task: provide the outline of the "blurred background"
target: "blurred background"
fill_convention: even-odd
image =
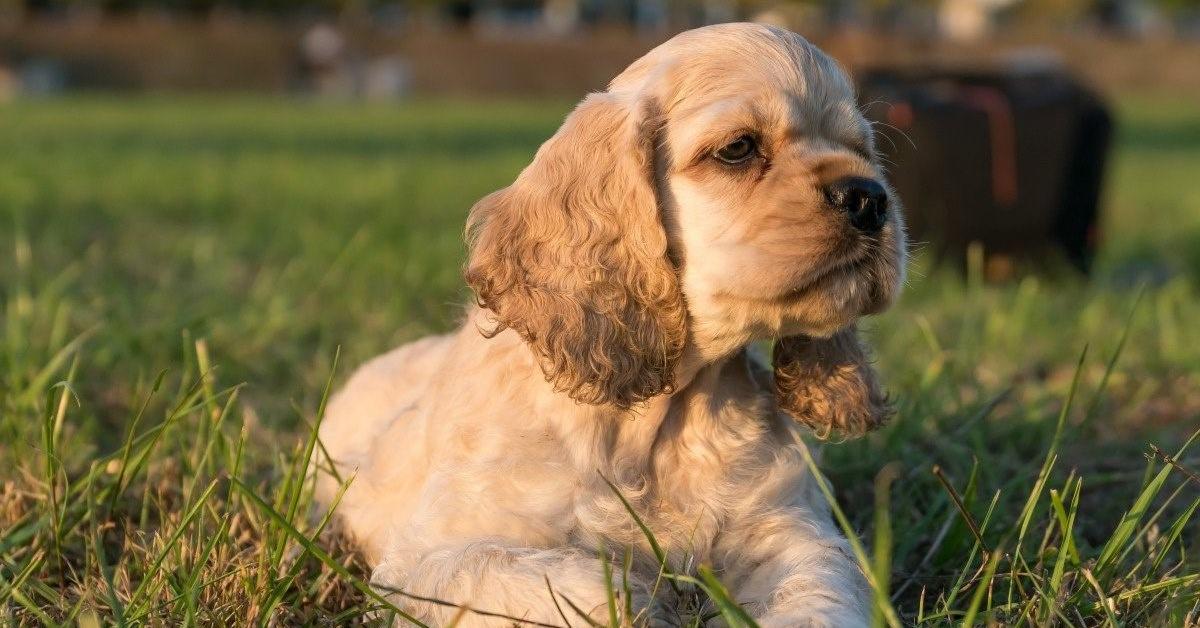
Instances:
[[[582,94],[600,88],[633,59],[680,30],[722,21],[751,20],[793,28],[833,54],[859,82],[862,109],[878,128],[878,141],[927,264],[965,267],[973,244],[985,279],[1002,281],[1069,268],[1130,285],[1200,274],[1200,201],[1190,182],[1200,144],[1200,2],[1193,0],[299,0],[0,0],[0,92],[8,170],[0,178],[15,234],[54,234],[59,219],[84,247],[130,237],[140,225],[159,225],[167,216],[219,238],[211,255],[260,264],[270,253],[299,254],[278,241],[303,237],[307,219],[320,215],[320,245],[335,248],[392,225],[422,250],[403,250],[378,272],[409,277],[400,285],[418,307],[456,282],[457,233],[452,229],[475,198],[504,183]],[[249,260],[223,247],[271,233]],[[432,164],[435,159],[487,162],[474,171]],[[415,270],[406,254],[439,267]],[[259,230],[286,219],[293,230]],[[37,247],[50,256],[61,238]]]
[[[1196,541],[1200,456],[1161,457],[1200,426],[1200,0],[340,0],[0,0],[0,493],[0,577],[36,583],[0,592],[0,623],[70,608],[129,609],[146,617],[230,619],[273,616],[286,624],[343,618],[368,602],[327,568],[300,587],[275,573],[287,538],[252,502],[226,495],[234,520],[207,510],[185,538],[231,529],[228,555],[207,562],[182,552],[143,574],[161,537],[201,495],[197,479],[239,477],[299,518],[306,428],[316,420],[327,383],[342,383],[353,366],[397,344],[456,326],[469,299],[461,278],[463,220],[474,201],[510,182],[578,100],[674,32],[709,23],[750,19],[791,27],[829,52],[852,73],[916,235],[909,284],[897,307],[865,324],[900,414],[890,427],[864,440],[827,447],[824,461],[854,526],[883,548],[894,603],[907,624],[962,618],[977,576],[975,516],[986,545],[1007,542],[1031,524],[1043,545],[1006,559],[1008,598],[985,603],[1003,623],[1117,625],[1106,606],[1111,595],[1125,625],[1182,625],[1196,618],[1200,568],[1175,543]],[[85,478],[115,495],[98,502],[75,490],[60,511],[56,498]],[[134,433],[153,436],[141,467],[124,474]],[[112,546],[100,547],[70,512],[103,524]],[[194,588],[202,570],[215,579],[246,572],[243,584]],[[1062,584],[1028,606],[1011,604],[1045,583]],[[879,537],[890,511],[896,535]],[[1053,467],[1048,494],[1038,478]]]
[[[4,0],[0,5],[0,92],[6,98],[81,90],[298,93],[347,98],[389,99],[441,95],[571,96],[602,87],[609,78],[652,45],[681,30],[717,22],[751,20],[783,25],[808,36],[853,70],[883,64],[976,60],[1016,54],[1056,58],[1104,89],[1200,89],[1200,74],[1194,70],[1200,33],[1200,4],[1192,0],[441,0],[374,1],[365,0]]]
[[[15,264],[0,265],[0,280],[10,287],[65,272],[72,277],[72,330],[104,325],[103,364],[113,371],[148,369],[146,358],[180,359],[177,340],[182,330],[216,342],[237,379],[277,381],[301,359],[326,366],[331,348],[342,345],[356,361],[398,342],[451,326],[460,314],[461,223],[472,202],[509,182],[582,94],[600,88],[633,59],[680,30],[720,21],[753,20],[786,26],[808,37],[843,63],[859,84],[863,110],[876,125],[879,146],[907,208],[916,241],[911,307],[964,307],[972,300],[938,293],[945,268],[960,282],[973,272],[1005,295],[1025,279],[1126,300],[1138,285],[1186,291],[1188,308],[1200,265],[1200,2],[1193,0],[404,0],[0,0],[0,229],[15,246]],[[1184,317],[1153,355],[1200,360],[1200,350],[1184,349],[1194,322]],[[1024,356],[1017,349],[982,368],[1032,357],[1039,341],[1084,344],[1060,334],[1032,333]],[[299,369],[308,399],[320,388],[321,368]]]

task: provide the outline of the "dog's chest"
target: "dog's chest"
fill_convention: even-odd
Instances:
[[[580,406],[542,407],[528,397],[508,414],[525,416],[527,420],[492,422],[464,421],[446,425],[434,442],[444,451],[426,489],[419,519],[434,525],[444,538],[501,537],[527,545],[547,547],[571,545],[590,552],[602,544],[614,549],[627,546],[649,551],[650,542],[637,520],[644,522],[658,544],[674,555],[705,557],[725,522],[736,515],[735,506],[762,475],[778,444],[773,444],[761,392],[747,380],[728,381],[728,375],[711,386],[726,392],[721,399],[693,388],[672,398],[668,407],[645,409],[639,416],[598,416],[599,411]]]
[[[745,496],[768,472],[768,433],[752,424],[733,430],[729,424],[718,427],[712,421],[704,429],[675,431],[671,438],[659,439],[646,459],[614,455],[589,475],[584,469],[579,470],[579,490],[572,515],[576,526],[574,542],[593,545],[601,543],[610,548],[633,547],[650,556],[651,546],[650,537],[680,563],[707,560],[718,535],[731,518],[737,517]]]

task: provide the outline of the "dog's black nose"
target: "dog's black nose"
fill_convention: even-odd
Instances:
[[[887,194],[881,183],[869,178],[853,176],[837,180],[826,188],[824,193],[830,205],[847,213],[850,222],[857,229],[865,233],[872,234],[881,230],[887,220]]]

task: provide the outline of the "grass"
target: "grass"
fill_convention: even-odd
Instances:
[[[359,362],[392,346],[453,325],[466,298],[458,272],[462,222],[472,201],[511,180],[569,107],[567,103],[415,103],[399,107],[318,104],[289,101],[87,97],[0,106],[0,583],[0,624],[330,624],[394,614],[393,602],[370,589],[365,565],[310,512],[306,463],[325,396]],[[821,467],[841,525],[860,539],[855,552],[875,585],[876,617],[881,624],[1182,625],[1200,615],[1200,563],[1190,551],[1200,539],[1200,454],[1183,446],[1200,423],[1200,253],[1200,110],[1182,100],[1141,95],[1120,100],[1121,128],[1109,189],[1105,247],[1095,278],[1032,278],[996,286],[918,261],[903,302],[867,327],[901,414],[890,427],[863,440],[821,446]],[[664,566],[664,580],[708,599],[730,625],[747,624],[715,573],[699,568],[678,574]],[[621,606],[621,549],[613,547],[614,615]]]

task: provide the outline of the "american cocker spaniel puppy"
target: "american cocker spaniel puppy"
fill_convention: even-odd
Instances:
[[[597,548],[633,548],[631,604],[638,623],[672,625],[677,591],[654,583],[660,570],[650,545],[606,480],[612,481],[652,530],[677,572],[707,563],[762,626],[860,626],[869,622],[869,591],[801,455],[801,428],[850,435],[866,432],[886,418],[887,403],[854,328],[857,318],[885,309],[902,286],[906,238],[899,209],[881,174],[869,126],[856,107],[852,85],[834,61],[795,33],[758,24],[725,24],[682,33],[633,63],[603,91],[584,98],[513,184],[482,199],[469,213],[466,278],[478,299],[458,331],[405,345],[362,366],[331,403],[319,436],[340,476],[352,479],[336,510],[343,527],[365,552],[378,586],[560,626],[571,605],[607,622],[607,589]],[[396,595],[396,604],[431,626],[448,623],[457,609]],[[512,622],[468,612],[459,626],[509,626]],[[770,368],[750,354],[749,344],[775,341]],[[329,504],[340,484],[323,472],[317,492]]]

